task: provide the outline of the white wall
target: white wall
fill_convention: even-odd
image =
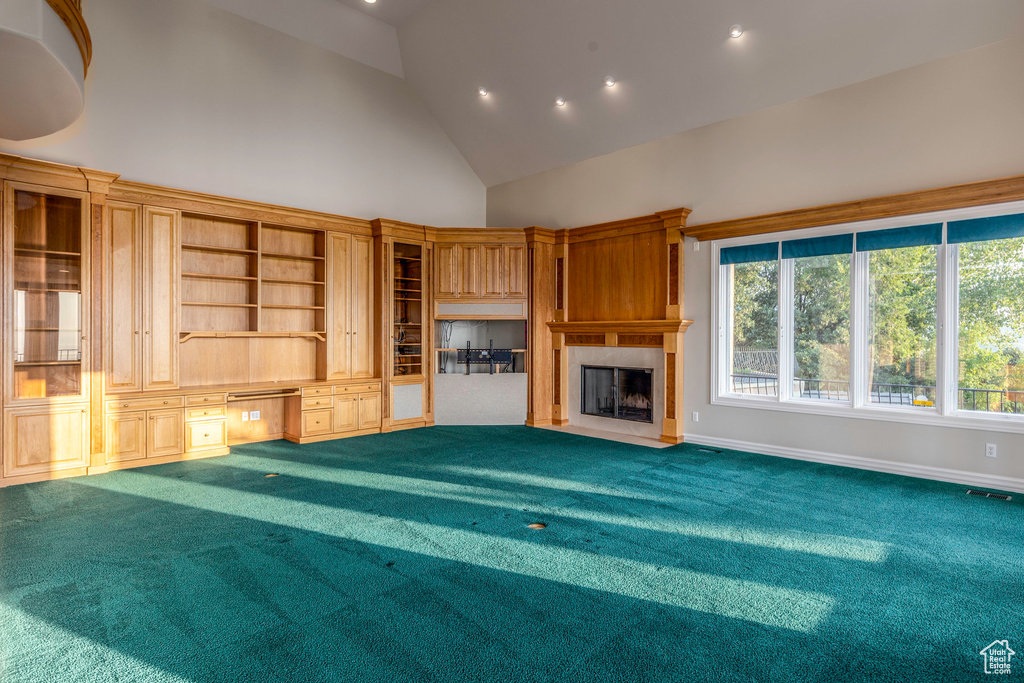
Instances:
[[[692,207],[691,224],[1024,173],[1024,39],[1014,39],[908,70],[489,189],[488,224],[572,227],[635,216],[680,206]],[[685,335],[685,433],[694,439],[723,439],[759,445],[767,452],[798,450],[976,473],[976,480],[1024,479],[1024,435],[719,406],[710,405],[710,316],[711,250],[706,243],[695,253],[690,239],[685,249],[685,317],[695,321]],[[982,455],[986,442],[999,445],[998,459]],[[699,411],[699,423],[691,422],[692,411]]]
[[[364,218],[383,217],[442,226],[480,226],[485,220],[485,191],[478,178],[405,81],[197,0],[88,0],[85,10],[96,50],[87,82],[86,111],[80,120],[60,134],[25,143],[0,141],[2,151],[120,173],[127,179]]]
[[[488,192],[488,224],[492,226],[539,225],[552,228],[575,227],[684,206],[694,210],[688,223],[694,224],[1024,173],[1024,77],[1024,38],[1016,38],[934,62],[490,188]]]

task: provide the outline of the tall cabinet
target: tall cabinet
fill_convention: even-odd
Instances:
[[[326,381],[376,377],[374,348],[373,241],[371,236],[333,232],[328,234],[328,272],[327,285],[331,294],[327,317],[326,366]]]
[[[90,368],[88,348],[91,307],[89,193],[40,187],[22,183],[6,182],[3,190],[5,334],[3,343],[4,371],[3,469],[4,477],[44,474],[86,468],[89,463],[89,414]]]

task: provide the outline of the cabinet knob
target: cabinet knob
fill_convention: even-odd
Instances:
[[[138,335],[140,331],[136,330],[134,332],[135,335]]]
[[[209,398],[204,398],[203,401],[205,402],[209,400]]]
[[[204,415],[208,415],[208,411],[204,411],[203,415],[204,413]]]
[[[144,333],[148,335],[150,334],[150,331],[148,330]]]
[[[130,405],[128,404],[123,404],[123,407],[127,407]]]
[[[316,424],[319,425],[320,423],[320,421],[316,421]]]
[[[165,400],[163,403],[165,404],[165,405],[169,403],[170,402]]]
[[[205,433],[204,436],[204,438],[208,438],[210,435],[209,433]]]

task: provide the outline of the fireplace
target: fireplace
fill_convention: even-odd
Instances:
[[[581,414],[639,422],[654,423],[653,396],[653,368],[632,368],[593,366],[583,365],[581,369],[582,383],[581,398]]]

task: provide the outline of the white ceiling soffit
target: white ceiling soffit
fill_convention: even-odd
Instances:
[[[206,0],[211,4],[227,11],[399,77],[404,77],[396,30],[393,26],[334,0]]]
[[[377,0],[373,3],[368,3],[364,0],[337,0],[343,3],[392,26],[400,26],[431,0]]]
[[[432,0],[398,28],[406,77],[427,104],[485,184],[491,186],[927,62],[1004,39],[1019,25],[1024,0],[860,0],[844,2],[809,0]],[[739,40],[728,37],[729,26],[739,23],[745,28]],[[618,83],[607,89],[601,81],[610,74]],[[565,107],[555,107],[555,96],[566,97]],[[478,86],[491,90],[487,98],[477,95]]]

